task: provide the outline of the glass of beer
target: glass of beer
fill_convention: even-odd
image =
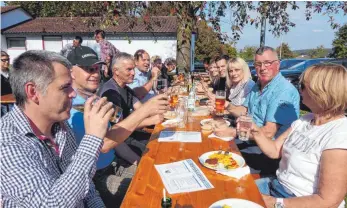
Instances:
[[[219,116],[224,116],[224,109],[226,97],[226,92],[221,90],[220,91],[216,91],[215,104],[216,115]]]
[[[111,118],[110,117],[110,122],[114,123],[118,123],[121,119],[123,115],[123,111],[122,108],[113,104],[114,112]],[[85,99],[85,101],[90,97],[94,95],[94,94],[84,90],[78,89],[76,89],[76,92]],[[82,103],[71,106],[75,109],[83,113],[84,111],[84,102]],[[95,104],[100,98],[100,97],[96,97],[92,104]]]
[[[237,131],[238,135],[238,138],[242,141],[248,141],[249,139],[250,132],[252,125],[252,116],[248,113],[242,113],[240,117],[239,118]]]

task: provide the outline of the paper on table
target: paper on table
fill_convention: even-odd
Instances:
[[[248,174],[250,174],[250,168],[248,166],[244,166],[246,167],[238,168],[233,170],[223,171],[216,171],[217,173],[228,176],[233,177],[239,179]]]
[[[161,131],[158,140],[158,142],[187,142],[198,143],[202,141],[200,132],[186,131]]]
[[[165,187],[170,194],[189,192],[192,192],[202,190],[210,189],[214,187],[195,163],[192,159],[188,159],[180,161],[166,164],[159,165],[155,165],[155,167],[161,177]]]
[[[233,137],[220,137],[216,135],[213,133],[209,135],[208,138],[216,138],[220,139],[224,141],[230,141],[234,139]]]
[[[165,126],[169,126],[177,124],[183,120],[179,118],[174,118],[176,119],[170,119],[163,122],[162,124],[165,128]]]

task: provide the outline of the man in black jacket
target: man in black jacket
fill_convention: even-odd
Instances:
[[[1,51],[1,96],[3,95],[12,94],[12,91],[9,80],[9,64],[10,60],[9,56],[5,51]]]

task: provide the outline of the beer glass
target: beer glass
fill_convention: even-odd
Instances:
[[[238,125],[238,129],[237,134],[238,132],[238,138],[242,141],[248,141],[249,139],[250,132],[252,125],[252,116],[248,113],[242,113],[240,117],[239,118]]]
[[[119,122],[122,117],[122,108],[113,104],[114,112],[111,118],[110,117],[110,122],[117,123]],[[90,97],[94,95],[94,94],[84,90],[78,89],[76,89],[76,92],[80,95],[85,98],[85,101]],[[72,107],[77,110],[83,113],[84,111],[84,103],[80,103],[80,104],[73,105]],[[100,98],[100,97],[96,97],[92,104],[95,104]]]
[[[226,92],[224,91],[216,91],[215,101],[215,105],[216,115],[219,116],[224,116],[224,109],[226,97]]]
[[[156,79],[158,80],[154,80],[153,83],[153,89],[156,94],[161,94],[167,92],[168,86],[167,80],[165,79]]]

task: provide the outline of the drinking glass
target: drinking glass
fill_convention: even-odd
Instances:
[[[111,118],[110,117],[110,122],[117,123],[121,120],[122,116],[122,108],[113,104],[114,112]],[[76,89],[76,92],[80,95],[85,98],[85,101],[90,97],[94,95],[94,94],[84,90],[80,89]],[[80,103],[80,104],[73,105],[72,107],[77,110],[83,113],[84,111],[84,103]],[[93,103],[94,104],[101,98],[97,96],[94,100]]]
[[[169,93],[170,101],[169,99],[170,106],[171,108],[175,108],[177,105],[179,101],[178,99],[180,98],[178,98],[179,92],[179,88],[177,87],[172,87],[170,91],[169,89],[168,95]]]
[[[180,128],[184,128],[186,123],[187,115],[187,99],[181,98],[179,101],[178,105],[177,106],[176,110],[178,117],[181,121],[180,120],[179,125],[178,127]]]
[[[156,94],[161,94],[167,92],[168,86],[167,80],[165,79],[156,79],[158,80],[154,80],[153,83],[153,89]]]
[[[242,113],[240,117],[239,118],[238,125],[238,129],[237,134],[238,132],[238,138],[242,141],[248,141],[249,139],[250,132],[252,125],[252,116],[248,113]]]
[[[221,91],[216,91],[215,103],[216,113],[217,116],[224,116],[224,109],[226,97],[226,93],[227,92],[219,90]]]

